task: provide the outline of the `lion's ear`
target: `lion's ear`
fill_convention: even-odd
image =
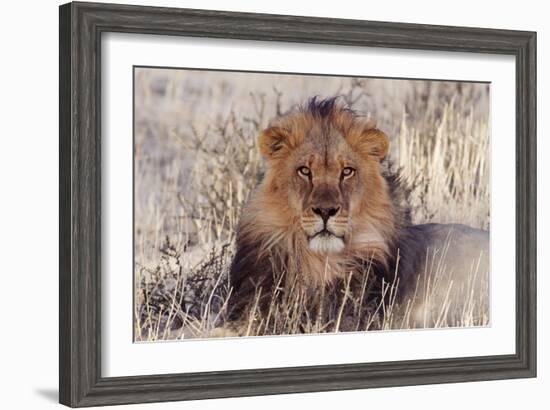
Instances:
[[[389,149],[389,139],[385,133],[378,129],[369,127],[363,130],[356,138],[355,145],[358,151],[364,155],[376,157],[379,161],[382,161],[388,153]]]
[[[261,133],[258,143],[260,152],[263,157],[267,159],[271,159],[279,157],[287,153],[288,149],[290,146],[290,133],[286,130],[280,127],[269,127]]]

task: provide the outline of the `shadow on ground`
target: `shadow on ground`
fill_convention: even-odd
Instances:
[[[57,389],[50,388],[50,389],[45,388],[43,389],[37,389],[35,392],[40,396],[48,400],[53,402],[58,403],[59,399],[59,394]]]

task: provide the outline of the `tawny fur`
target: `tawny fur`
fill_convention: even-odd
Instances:
[[[481,250],[488,255],[488,233],[459,225],[410,225],[408,208],[400,206],[400,199],[405,195],[397,176],[383,172],[382,162],[388,153],[389,143],[387,136],[372,123],[339,104],[336,99],[320,100],[313,98],[306,104],[275,120],[259,137],[258,144],[266,163],[266,174],[241,214],[236,241],[237,250],[230,272],[232,291],[228,305],[228,319],[237,320],[251,303],[255,303],[260,310],[271,303],[275,288],[282,294],[296,292],[303,293],[316,304],[321,296],[332,292],[339,299],[346,277],[352,283],[364,283],[365,275],[373,275],[375,283],[395,281],[398,271],[401,294],[415,287],[418,274],[423,270],[428,247],[441,246],[441,239],[454,230],[460,237],[459,253],[450,252],[448,259],[451,268],[456,267],[459,275],[468,270],[464,266],[464,255],[477,254]],[[481,267],[488,272],[488,256]]]
[[[266,161],[266,174],[242,213],[237,235],[237,254],[231,274],[234,291],[232,305],[239,305],[261,286],[266,291],[276,280],[275,276],[283,272],[286,276],[283,285],[298,283],[302,288],[314,292],[343,278],[351,272],[362,268],[366,262],[388,268],[398,228],[396,224],[395,210],[387,183],[381,172],[381,162],[387,153],[389,145],[388,138],[370,122],[337,104],[334,99],[321,101],[313,99],[306,105],[274,121],[259,137],[259,148]],[[324,254],[311,250],[303,226],[315,219],[304,211],[305,193],[297,189],[296,167],[318,155],[326,155],[316,165],[310,162],[314,174],[324,175],[322,179],[310,181],[312,186],[325,186],[328,193],[342,190],[342,181],[322,173],[331,166],[342,166],[351,161],[356,172],[354,185],[349,194],[346,218],[337,217],[330,223],[346,238],[343,248],[340,252]]]

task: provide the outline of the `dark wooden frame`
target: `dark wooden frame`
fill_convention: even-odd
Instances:
[[[60,7],[60,366],[60,402],[72,407],[288,393],[532,377],[536,374],[536,33],[531,32],[274,15],[86,3],[70,3]],[[101,376],[100,296],[101,284],[101,138],[100,94],[101,34],[108,32],[118,32],[361,46],[503,54],[514,55],[516,60],[516,245],[517,253],[516,276],[516,353],[510,355],[319,366],[106,378]]]

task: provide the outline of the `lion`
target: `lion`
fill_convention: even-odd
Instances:
[[[266,165],[265,174],[242,212],[236,235],[236,253],[231,266],[229,276],[232,289],[227,308],[227,320],[232,323],[243,319],[252,307],[268,316],[275,296],[283,299],[292,291],[306,296],[300,300],[312,314],[318,314],[322,300],[340,300],[343,290],[357,289],[365,295],[365,278],[369,276],[368,296],[362,296],[361,303],[367,304],[374,298],[379,302],[389,296],[399,302],[416,298],[426,302],[444,304],[450,290],[444,285],[439,295],[429,298],[423,289],[430,286],[419,285],[419,276],[431,265],[451,273],[454,292],[465,298],[472,288],[471,277],[486,278],[488,272],[489,232],[457,224],[411,224],[408,208],[401,203],[405,193],[398,176],[384,170],[383,164],[389,152],[390,140],[374,123],[339,103],[338,98],[320,99],[314,97],[305,104],[274,120],[259,136],[258,147]],[[329,321],[337,316],[328,307],[323,312]],[[384,293],[388,283],[395,285],[395,290]],[[411,316],[423,316],[416,311]]]

